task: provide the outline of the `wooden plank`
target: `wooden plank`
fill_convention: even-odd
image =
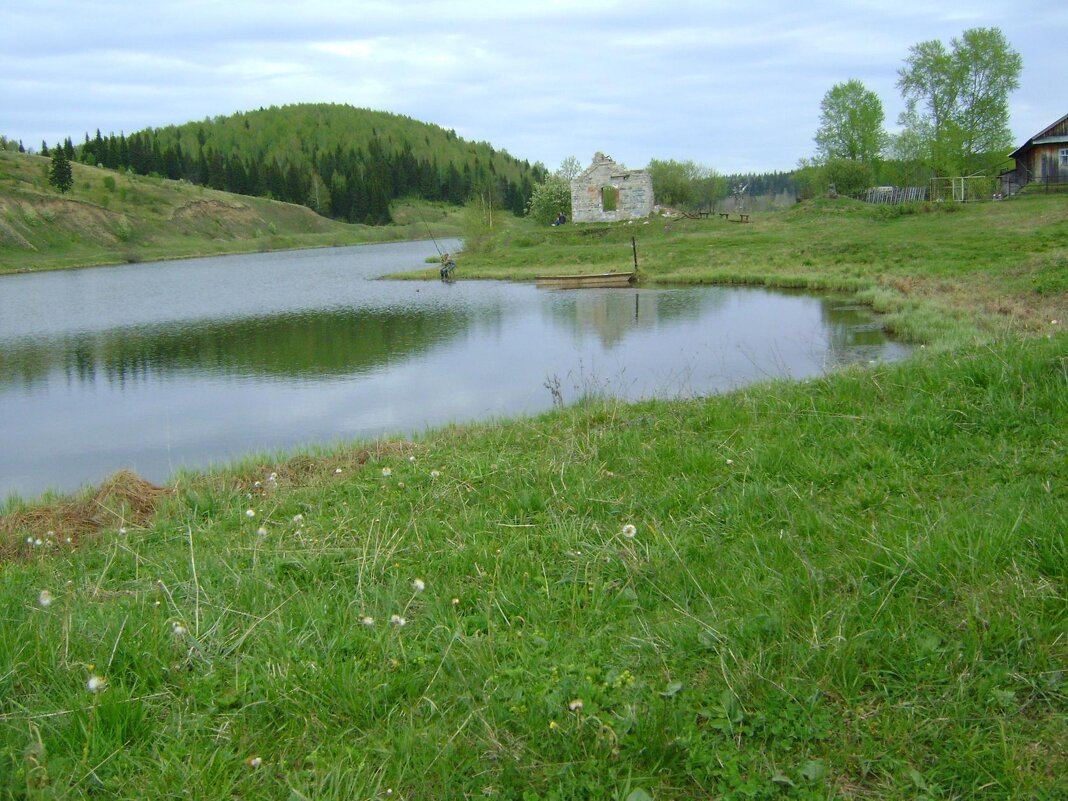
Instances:
[[[535,281],[537,287],[566,289],[579,288],[619,288],[633,285],[637,280],[636,272],[629,273],[614,273],[536,276]]]

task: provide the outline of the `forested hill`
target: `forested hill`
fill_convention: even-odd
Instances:
[[[304,204],[323,215],[351,222],[381,224],[390,222],[390,202],[405,195],[459,204],[475,196],[522,214],[534,184],[546,175],[544,167],[519,160],[483,142],[466,142],[450,130],[395,114],[332,104],[304,104],[264,109],[124,135],[86,135],[84,144],[72,148],[83,163],[128,169],[143,175],[156,174],[231,192]]]

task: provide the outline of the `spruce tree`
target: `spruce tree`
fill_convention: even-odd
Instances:
[[[70,160],[63,146],[57,146],[53,151],[51,168],[49,174],[49,183],[64,194],[73,187],[73,172]]]

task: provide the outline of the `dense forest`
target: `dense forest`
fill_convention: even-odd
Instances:
[[[521,161],[483,142],[473,143],[459,138],[454,131],[393,114],[333,104],[306,104],[264,109],[130,134],[88,135],[78,147],[69,138],[61,145],[69,156],[85,163],[147,175],[153,174],[241,194],[266,197],[307,206],[323,215],[348,222],[383,224],[390,222],[390,202],[403,196],[460,204],[475,196],[518,215],[523,214],[535,184],[547,175],[544,166]]]

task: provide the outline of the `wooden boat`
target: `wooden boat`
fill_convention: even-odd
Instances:
[[[625,273],[614,272],[594,274],[535,276],[535,283],[537,288],[569,289],[588,288],[623,288],[634,285],[637,281],[637,271]]]

